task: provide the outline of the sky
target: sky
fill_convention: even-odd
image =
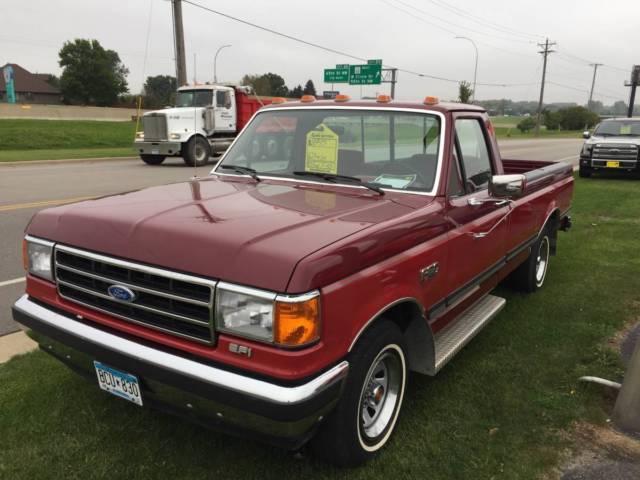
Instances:
[[[396,100],[422,100],[427,94],[454,100],[460,80],[473,81],[476,54],[472,42],[455,36],[468,36],[478,48],[476,99],[538,100],[543,63],[537,44],[547,37],[556,44],[548,59],[545,101],[587,103],[595,62],[605,64],[598,68],[593,98],[607,104],[628,99],[629,89],[622,85],[629,79],[631,66],[640,62],[637,31],[640,14],[640,1],[564,0],[526,0],[325,0],[321,2],[235,0],[231,3],[214,0],[193,0],[199,5],[359,58],[382,59],[385,66],[399,68]],[[27,1],[1,0],[0,63],[14,62],[33,72],[61,74],[57,53],[65,41],[80,38],[95,38],[106,48],[117,51],[129,71],[128,82],[131,93],[138,93],[148,75],[175,74],[171,4],[169,0],[31,0]],[[214,14],[190,4],[183,4],[188,80],[212,81],[214,52],[222,45],[232,45],[218,54],[218,81],[238,82],[244,74],[279,73],[290,88],[312,79],[319,92],[332,88],[323,82],[323,69],[346,63],[359,64],[359,60],[299,43]],[[389,92],[389,84],[362,87],[336,84],[334,88],[355,98]],[[449,82],[415,74],[446,78]]]

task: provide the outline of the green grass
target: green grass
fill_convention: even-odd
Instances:
[[[495,128],[496,136],[499,138],[536,138],[533,130],[526,133],[520,132],[517,128],[517,124],[526,117],[522,116],[495,116],[490,118],[491,121]],[[540,138],[581,138],[582,131],[547,131],[543,125],[540,134]]]
[[[0,119],[0,151],[16,150],[73,149],[130,147],[134,138],[135,122],[82,121],[66,120],[4,119]]]
[[[0,150],[0,163],[5,162],[40,160],[77,159],[115,157],[122,157],[137,156],[136,151],[130,146],[128,147],[98,148],[55,149],[51,150],[47,149],[39,150]]]
[[[568,234],[559,233],[558,257],[553,257],[544,289],[532,295],[522,295],[500,286],[497,293],[507,298],[506,309],[435,378],[412,375],[395,437],[379,458],[359,469],[340,472],[315,460],[305,451],[300,459],[278,449],[208,431],[170,416],[138,407],[100,391],[95,383],[85,381],[42,352],[27,354],[0,366],[0,478],[22,479],[43,478],[181,478],[332,479],[411,478],[450,479],[532,479],[558,465],[565,450],[573,445],[569,432],[574,421],[603,423],[612,404],[603,398],[601,386],[578,384],[578,377],[588,374],[619,380],[623,370],[616,354],[605,342],[628,321],[638,317],[637,289],[640,270],[640,251],[637,247],[640,236],[640,182],[623,179],[578,179],[573,211],[574,227]]]

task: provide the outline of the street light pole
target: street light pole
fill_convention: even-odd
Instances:
[[[478,50],[477,46],[473,40],[471,38],[463,36],[456,36],[455,39],[463,39],[468,41],[471,42],[475,50],[475,61],[474,76],[473,85],[472,100],[472,104],[475,100],[476,88],[477,75],[478,61]]]
[[[225,48],[233,46],[231,45],[224,45],[220,47],[219,47],[216,52],[214,58],[214,83],[217,83],[217,58],[220,51]]]

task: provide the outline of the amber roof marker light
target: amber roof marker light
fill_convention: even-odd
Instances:
[[[376,101],[379,103],[390,103],[391,101],[392,100],[390,95],[382,94],[381,94],[377,96]]]
[[[313,95],[303,95],[300,100],[300,101],[304,103],[308,103],[316,101],[316,97]]]
[[[426,96],[424,99],[423,104],[428,105],[435,105],[439,103],[439,101],[438,97],[432,96]]]
[[[272,104],[282,104],[286,102],[286,99],[282,97],[274,97],[272,100]]]
[[[346,102],[350,100],[350,96],[345,94],[337,94],[334,100],[337,102]]]

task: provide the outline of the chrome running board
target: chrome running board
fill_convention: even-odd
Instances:
[[[506,299],[492,295],[487,295],[478,301],[468,309],[460,316],[435,335],[435,372],[437,372],[450,360],[493,318],[500,312],[506,303]]]

